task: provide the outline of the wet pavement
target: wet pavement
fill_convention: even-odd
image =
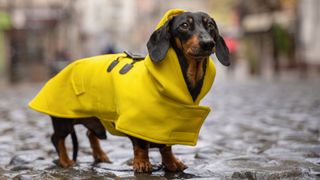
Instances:
[[[73,168],[63,169],[56,166],[57,155],[50,141],[52,130],[51,123],[48,117],[39,113],[30,110],[25,106],[36,93],[40,89],[41,85],[28,86],[24,85],[8,88],[0,87],[0,179],[136,179],[187,179],[191,178],[220,179],[320,179],[320,81],[310,80],[280,80],[264,81],[259,79],[247,81],[237,81],[229,79],[223,79],[215,83],[213,88],[202,103],[210,106],[212,111],[202,127],[197,146],[193,147],[181,146],[174,146],[174,152],[190,167],[182,173],[166,173],[160,166],[160,157],[156,149],[150,151],[150,155],[154,170],[152,174],[134,174],[131,168],[132,155],[131,144],[128,139],[109,135],[107,142],[103,140],[102,145],[113,163],[109,164],[102,163],[98,164],[92,164],[93,160],[89,143],[85,135],[85,129],[80,126],[76,126],[80,149],[77,165]],[[71,153],[71,142],[69,137],[67,143]]]

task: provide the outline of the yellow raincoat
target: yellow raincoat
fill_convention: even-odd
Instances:
[[[211,58],[207,64],[203,86],[199,95],[194,102],[189,92],[182,73],[177,56],[173,49],[170,47],[165,59],[155,65],[148,55],[144,60],[134,63],[133,68],[123,75],[118,72],[126,65],[134,62],[124,54],[116,54],[96,56],[75,61],[46,83],[46,84],[38,94],[29,104],[32,109],[53,116],[67,118],[72,118],[97,117],[109,132],[116,135],[122,135],[126,134],[155,143],[165,144],[170,145],[174,144],[195,145],[198,138],[199,131],[210,110],[209,107],[199,106],[199,102],[211,88],[215,75],[215,67]],[[172,10],[167,12],[158,25],[159,28],[172,16],[182,12],[182,10]],[[119,62],[109,73],[107,70],[111,63],[119,57]]]

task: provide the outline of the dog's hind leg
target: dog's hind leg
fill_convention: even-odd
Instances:
[[[87,133],[88,138],[90,142],[91,147],[93,152],[93,156],[96,163],[103,162],[111,163],[107,155],[102,149],[100,145],[99,139],[96,136],[91,130],[88,130]]]
[[[90,118],[86,118],[81,121],[81,122],[84,126],[88,128],[87,135],[90,142],[91,147],[93,152],[93,155],[95,162],[104,162],[111,163],[107,155],[102,149],[100,145],[99,139],[105,139],[107,138],[106,133],[106,131],[104,127],[101,123],[100,120],[94,117]]]
[[[160,147],[160,151],[162,158],[162,163],[168,171],[176,172],[177,171],[182,171],[187,168],[187,166],[183,164],[180,160],[176,158],[172,152],[172,150],[171,146],[166,146],[161,148]]]
[[[74,165],[75,162],[68,157],[67,150],[65,146],[65,138],[61,138],[58,140],[59,158],[59,165],[64,168],[70,167]]]
[[[52,142],[59,156],[59,158],[58,162],[60,166],[65,168],[70,167],[74,165],[74,161],[69,159],[65,145],[65,137],[60,137],[55,134],[53,134],[51,138],[52,140]]]
[[[67,152],[67,150],[65,144],[65,139],[70,133],[74,132],[73,123],[72,125],[72,121],[73,120],[60,118],[52,117],[51,116],[54,130],[54,133],[51,138],[53,144],[59,156],[59,161],[58,161],[60,166],[65,168],[70,167],[74,165],[74,161],[69,159]]]

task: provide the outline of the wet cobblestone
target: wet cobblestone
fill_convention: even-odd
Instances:
[[[28,102],[36,93],[40,89],[41,85],[28,86],[24,85],[8,88],[0,88],[0,179],[112,179],[117,178],[132,179],[136,178],[143,179],[186,179],[190,178],[225,179],[320,179],[320,81],[310,80],[285,80],[273,81],[253,80],[241,82],[230,79],[216,81],[213,88],[202,103],[210,106],[212,111],[202,127],[197,147],[174,146],[174,152],[190,167],[182,173],[165,173],[160,165],[160,157],[156,149],[152,150],[150,156],[155,169],[152,175],[142,174],[134,174],[129,165],[132,157],[131,143],[128,139],[109,135],[108,141],[102,141],[102,146],[108,154],[113,164],[93,164],[89,142],[85,136],[85,129],[80,126],[76,127],[79,138],[80,148],[77,165],[73,168],[65,169],[57,167],[55,163],[57,156],[50,141],[52,131],[51,122],[47,116],[29,110],[26,106]],[[71,149],[70,138],[67,143]]]

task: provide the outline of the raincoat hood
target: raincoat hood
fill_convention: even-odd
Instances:
[[[210,89],[214,79],[215,73],[215,67],[212,67],[213,63],[212,64],[213,60],[209,57],[209,71],[213,71],[211,72],[205,73],[205,82],[200,93],[194,103],[189,91],[185,82],[183,76],[177,56],[172,47],[170,47],[167,53],[165,60],[161,61],[162,62],[156,64],[152,62],[150,56],[147,56],[145,60],[145,64],[150,74],[155,80],[158,84],[159,88],[162,93],[178,102],[185,104],[199,104],[200,100],[205,96]],[[160,21],[157,25],[156,29],[160,28],[169,20],[174,16],[187,11],[180,9],[174,9],[167,11]]]
[[[197,141],[199,132],[203,122],[209,113],[210,109],[204,106],[199,106],[200,101],[210,89],[214,80],[215,74],[215,67],[210,57],[208,60],[203,85],[200,93],[194,102],[189,92],[181,70],[178,58],[174,50],[170,47],[164,60],[156,64],[152,62],[148,54],[142,61],[136,61],[125,54],[116,54],[96,56],[75,61],[46,83],[46,84],[33,100],[28,104],[31,108],[40,112],[53,116],[68,118],[74,118],[97,117],[109,132],[115,135],[129,135],[152,142],[157,143],[170,145],[174,144],[195,145]],[[183,10],[172,10],[167,12],[156,28],[160,27],[173,16],[183,12]],[[134,66],[127,73],[120,73],[128,64]]]

